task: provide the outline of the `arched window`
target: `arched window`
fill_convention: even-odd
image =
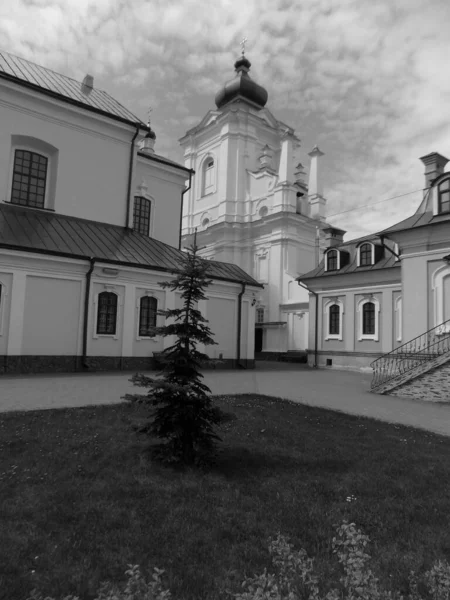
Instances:
[[[214,191],[215,173],[215,165],[214,158],[209,157],[204,161],[203,166],[202,191],[202,196],[210,193]]]
[[[338,270],[339,268],[339,258],[338,251],[336,250],[329,250],[326,254],[326,271],[331,271]]]
[[[264,321],[264,308],[259,307],[259,308],[256,309],[256,323],[263,323]]]
[[[116,335],[117,319],[118,295],[113,292],[101,292],[98,296],[97,329],[97,335]]]
[[[149,296],[144,296],[140,299],[139,320],[139,337],[151,337],[153,334],[153,328],[156,327],[157,317],[157,299]]]
[[[438,185],[438,214],[450,212],[450,179],[446,179]]]
[[[11,194],[11,203],[37,208],[44,208],[47,180],[48,158],[40,154],[26,150],[16,149],[14,155],[13,172]]]
[[[334,304],[329,307],[329,332],[328,330],[329,335],[340,335],[340,305]]]
[[[372,255],[373,251],[373,246],[369,243],[363,243],[359,248],[359,266],[368,266],[373,264],[373,259]]]
[[[202,221],[202,225],[203,227],[207,227],[208,226],[210,222],[209,218],[204,218]]]
[[[362,307],[362,335],[375,335],[375,304],[372,302],[365,302]]]
[[[151,202],[150,200],[144,197],[140,196],[136,196],[134,200],[133,221],[133,229],[139,233],[144,235],[149,236],[150,230]]]

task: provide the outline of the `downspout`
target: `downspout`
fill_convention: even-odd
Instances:
[[[313,368],[318,368],[318,358],[317,360],[318,352],[318,298],[318,294],[309,288],[304,284],[300,281],[298,281],[298,285],[302,287],[315,296],[315,331],[314,354],[314,361]]]
[[[192,181],[192,175],[193,173],[192,168],[189,172],[189,184],[187,188],[181,192],[181,198],[180,219],[179,240],[179,248],[177,249],[181,250],[182,236],[182,226],[183,208],[184,194],[191,189]]]
[[[384,235],[379,235],[380,240],[383,247],[384,248],[386,249],[392,254],[399,260],[400,260],[400,255],[399,255],[386,245],[385,246],[384,240],[387,239],[391,239],[386,236]],[[389,240],[391,241],[393,240]]]
[[[129,228],[130,207],[131,199],[131,190],[133,171],[133,162],[135,145],[135,141],[139,133],[140,128],[142,124],[136,124],[136,130],[132,139],[131,144],[129,165],[129,169],[127,189],[127,194],[126,203],[127,201],[126,210],[126,220],[125,227]]]
[[[94,269],[94,264],[96,260],[93,256],[89,259],[90,263],[90,267],[86,275],[85,298],[84,305],[83,328],[83,347],[82,364],[83,368],[88,369],[89,367],[87,363],[87,343],[88,329],[89,307],[90,290],[91,284],[91,279],[92,273]]]
[[[241,291],[238,296],[238,313],[237,336],[237,358],[236,362],[239,367],[246,369],[247,367],[241,363],[241,332],[242,310],[242,298],[245,291],[246,285],[244,282],[241,282],[242,287]]]

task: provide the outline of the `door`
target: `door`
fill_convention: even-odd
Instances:
[[[255,328],[255,353],[260,352],[262,351],[263,345],[263,329],[264,328],[260,327],[259,328]]]

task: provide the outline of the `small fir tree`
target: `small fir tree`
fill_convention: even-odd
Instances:
[[[152,388],[145,394],[128,394],[123,398],[134,404],[143,404],[153,409],[148,421],[136,431],[164,440],[151,448],[153,456],[167,463],[177,463],[183,465],[204,465],[212,462],[217,450],[217,442],[221,440],[214,427],[234,417],[219,408],[212,406],[211,391],[201,380],[203,376],[198,370],[201,365],[219,361],[210,361],[209,357],[196,349],[197,342],[206,345],[218,344],[213,339],[207,321],[195,307],[196,302],[207,298],[202,291],[213,282],[206,278],[210,265],[197,255],[198,250],[195,237],[194,243],[182,259],[182,269],[171,282],[158,282],[161,287],[176,290],[182,290],[183,307],[179,309],[159,310],[158,314],[174,319],[173,323],[153,328],[153,334],[163,336],[176,336],[178,341],[157,356],[163,367],[159,373],[164,376],[159,380],[136,373],[130,380],[137,386]]]

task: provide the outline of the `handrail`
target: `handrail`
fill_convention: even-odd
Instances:
[[[396,348],[390,352],[380,357],[371,363],[374,372],[371,384],[372,389],[414,369],[418,365],[429,361],[450,351],[450,319],[449,319]]]

